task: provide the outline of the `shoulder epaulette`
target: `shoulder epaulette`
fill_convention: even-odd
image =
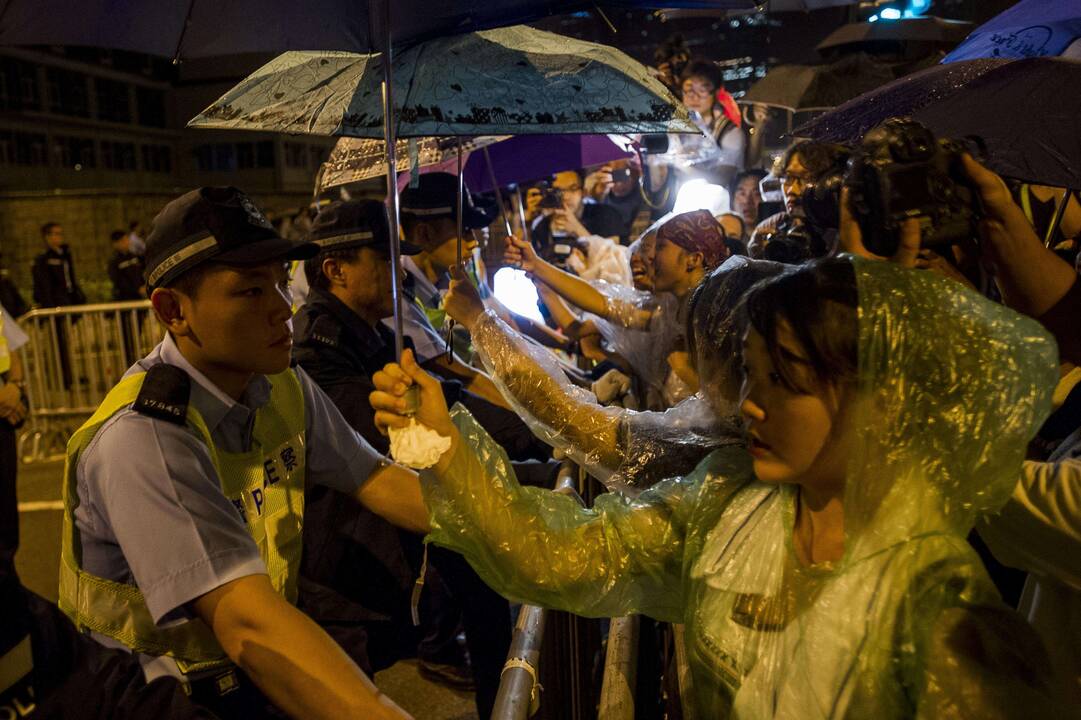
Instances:
[[[180,425],[185,424],[190,395],[191,381],[189,375],[182,369],[173,365],[163,363],[154,366],[147,370],[138,396],[132,406],[135,411],[145,415]]]
[[[334,348],[338,348],[340,344],[342,328],[341,324],[335,319],[327,314],[316,316],[309,326],[307,335],[311,340],[323,345]]]

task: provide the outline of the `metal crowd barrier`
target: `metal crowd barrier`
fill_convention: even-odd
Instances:
[[[639,618],[635,616],[612,619],[609,630],[603,677],[599,694],[595,690],[588,656],[599,644],[598,621],[527,605],[522,607],[492,713],[493,720],[524,720],[535,715],[545,718],[597,718],[601,720],[634,720],[639,638]],[[588,476],[569,460],[564,462],[558,475],[555,492],[571,495],[584,505],[582,495],[591,495],[584,484]],[[541,705],[542,677],[548,688],[545,704]]]
[[[148,353],[161,339],[164,333],[147,300],[32,310],[15,321],[29,337],[29,342],[18,351],[24,366],[30,405],[29,419],[19,435],[19,453],[25,462],[61,455],[68,437],[96,408],[132,363]]]

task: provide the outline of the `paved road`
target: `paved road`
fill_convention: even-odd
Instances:
[[[16,565],[23,583],[33,591],[56,602],[61,518],[60,506],[62,462],[47,462],[20,466],[19,474],[20,526],[21,542]],[[453,691],[420,678],[414,661],[406,661],[376,675],[375,681],[384,692],[417,718],[436,720],[477,720],[472,694]]]

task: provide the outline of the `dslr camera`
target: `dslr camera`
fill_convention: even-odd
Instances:
[[[544,209],[561,209],[564,207],[563,202],[563,194],[561,189],[551,187],[547,182],[541,184],[541,190],[542,196],[539,204],[539,208]]]
[[[909,118],[892,118],[869,131],[855,150],[843,171],[830,172],[808,187],[801,198],[807,221],[816,227],[833,228],[839,227],[841,187],[848,187],[852,211],[860,227],[865,247],[876,255],[891,256],[897,251],[902,223],[911,218],[919,219],[921,227],[921,246],[934,249],[947,258],[952,256],[941,249],[977,237],[977,223],[984,213],[979,195],[964,171],[961,156],[970,149],[958,140],[936,138],[928,128]]]

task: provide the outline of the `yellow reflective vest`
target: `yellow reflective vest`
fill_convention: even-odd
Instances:
[[[8,372],[11,366],[10,352],[6,337],[3,332],[4,328],[4,318],[5,312],[0,308],[0,374]]]
[[[186,423],[206,444],[219,475],[222,491],[243,517],[265,563],[273,587],[290,602],[295,602],[301,555],[305,468],[305,420],[303,391],[294,372],[290,370],[267,378],[273,384],[269,402],[257,411],[251,451],[233,454],[216,449],[204,420],[192,406],[187,407]],[[67,446],[63,493],[64,508],[58,605],[80,630],[90,630],[115,639],[136,652],[174,658],[183,673],[215,669],[230,662],[208,625],[196,618],[164,629],[155,624],[138,587],[94,576],[83,569],[80,542],[74,515],[78,502],[76,469],[81,455],[104,423],[114,414],[133,403],[139,395],[146,373],[140,373],[127,377],[112,389],[93,416],[71,437]]]

